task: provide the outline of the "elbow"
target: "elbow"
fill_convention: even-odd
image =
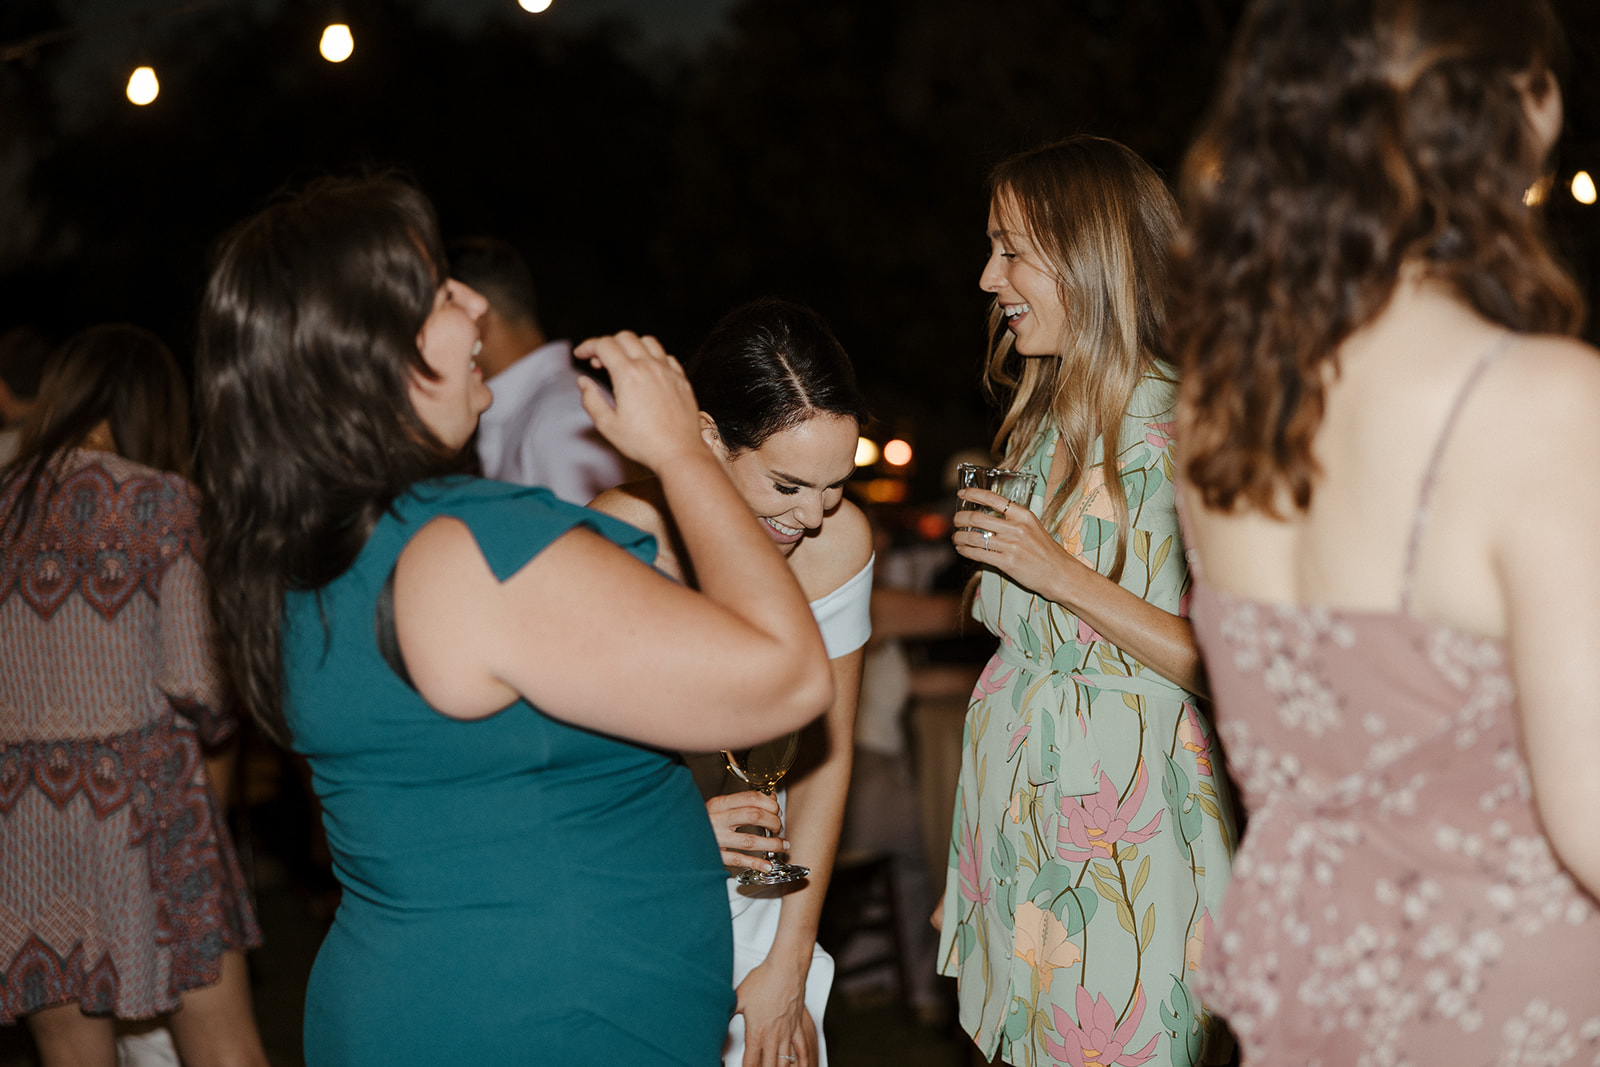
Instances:
[[[786,689],[793,718],[792,728],[797,729],[817,719],[833,704],[835,693],[835,684],[828,660],[823,656],[807,656],[797,671],[792,685]]]

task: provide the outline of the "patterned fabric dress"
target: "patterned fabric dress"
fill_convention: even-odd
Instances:
[[[1247,1067],[1600,1067],[1600,904],[1561,866],[1543,832],[1524,759],[1507,642],[1437,625],[1412,614],[1410,588],[1434,466],[1430,467],[1412,528],[1398,612],[1271,603],[1226,594],[1208,585],[1196,562],[1195,624],[1217,702],[1219,725],[1251,821],[1201,979],[1207,996],[1238,1034]]]
[[[984,1053],[1013,1064],[1194,1065],[1222,1052],[1191,984],[1214,909],[1220,900],[1235,839],[1231,802],[1208,719],[1193,697],[1114,646],[1067,610],[991,572],[984,574],[974,615],[1002,640],[975,689],[966,723],[939,954],[941,973],[959,978],[960,1021]],[[1175,513],[1171,426],[1174,385],[1151,376],[1138,387],[1121,431],[1120,469],[1133,529],[1120,584],[1160,608],[1179,614],[1189,581]],[[1065,547],[1104,574],[1112,566],[1118,530],[1100,473],[1104,442],[1098,442],[1089,476],[1064,511]],[[1045,484],[1059,436],[1047,423],[1024,464],[1037,477],[1031,511],[1042,514]]]
[[[50,1005],[77,1001],[85,1012],[144,1018],[175,1009],[179,993],[216,983],[223,951],[255,946],[261,940],[235,855],[201,760],[200,743],[224,740],[236,724],[222,712],[198,554],[196,494],[183,479],[104,454],[72,451],[63,460],[60,485],[20,539],[0,554],[0,1024]],[[0,514],[7,512],[19,486],[13,481],[0,496]]]

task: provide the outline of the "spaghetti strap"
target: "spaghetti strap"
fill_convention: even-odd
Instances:
[[[1429,519],[1432,494],[1442,456],[1465,404],[1485,371],[1509,345],[1516,334],[1507,332],[1495,340],[1477,360],[1458,392],[1437,437],[1422,480],[1405,554],[1401,593],[1401,611],[1409,616],[1412,606],[1412,583],[1421,541]]]

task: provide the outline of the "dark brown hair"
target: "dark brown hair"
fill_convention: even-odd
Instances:
[[[186,385],[175,359],[161,340],[147,330],[128,324],[90,326],[72,337],[45,360],[35,406],[23,424],[20,451],[0,475],[4,484],[20,478],[23,483],[9,510],[0,520],[0,539],[8,541],[21,534],[33,512],[48,500],[50,481],[45,476],[55,458],[81,444],[100,423],[108,423],[117,453],[128,460],[188,477],[190,454],[189,423]]]
[[[1024,358],[1016,354],[997,299],[990,310],[990,348],[983,377],[986,390],[1008,405],[993,446],[1007,468],[1021,465],[1044,419],[1055,419],[1071,464],[1045,511],[1046,524],[1053,529],[1068,498],[1087,478],[1095,440],[1104,435],[1103,480],[1119,530],[1110,578],[1119,580],[1126,558],[1130,521],[1118,463],[1122,424],[1140,380],[1156,372],[1164,353],[1166,259],[1178,225],[1176,203],[1163,181],[1137,154],[1114,140],[1079,135],[1016,155],[996,165],[990,176],[991,200],[997,214],[1024,232],[1046,262],[1041,265],[1054,279],[1067,324],[1055,358]]]
[[[1487,318],[1519,331],[1576,332],[1582,321],[1581,297],[1544,242],[1538,215],[1522,202],[1543,163],[1527,118],[1525,95],[1543,100],[1562,55],[1560,31],[1545,0],[1256,0],[1246,15],[1212,112],[1184,167],[1185,231],[1175,258],[1169,337],[1182,365],[1182,468],[1210,508],[1229,509],[1239,502],[1278,515],[1285,500],[1307,508],[1317,470],[1311,447],[1323,415],[1326,379],[1342,342],[1381,313],[1393,293],[1403,264],[1414,263]]]
[[[448,274],[432,206],[418,189],[394,177],[322,179],[246,221],[223,240],[200,310],[196,364],[200,422],[197,461],[208,577],[221,656],[244,704],[274,739],[288,740],[282,706],[281,619],[287,590],[318,590],[350,567],[384,511],[413,483],[461,468],[461,458],[431,434],[413,409],[409,392],[415,376],[436,380],[419,351],[417,337]]]

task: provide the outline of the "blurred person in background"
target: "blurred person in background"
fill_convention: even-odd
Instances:
[[[455,277],[480,294],[488,304],[478,323],[482,347],[477,358],[494,403],[480,418],[476,446],[485,477],[523,485],[547,487],[565,501],[581,505],[624,480],[626,466],[622,456],[600,435],[583,405],[570,341],[548,339],[542,327],[533,276],[522,256],[507,242],[480,236],[452,243],[448,252]]]
[[[26,1019],[46,1066],[115,1064],[114,1021],[166,1016],[186,1065],[265,1065],[251,1009],[244,952],[261,938],[200,746],[224,740],[236,727],[212,650],[194,489],[185,479],[190,455],[185,383],[172,356],[155,336],[132,326],[100,326],[74,336],[48,362],[18,457],[0,473],[0,816],[0,907],[9,918],[0,947],[0,1023]]]

